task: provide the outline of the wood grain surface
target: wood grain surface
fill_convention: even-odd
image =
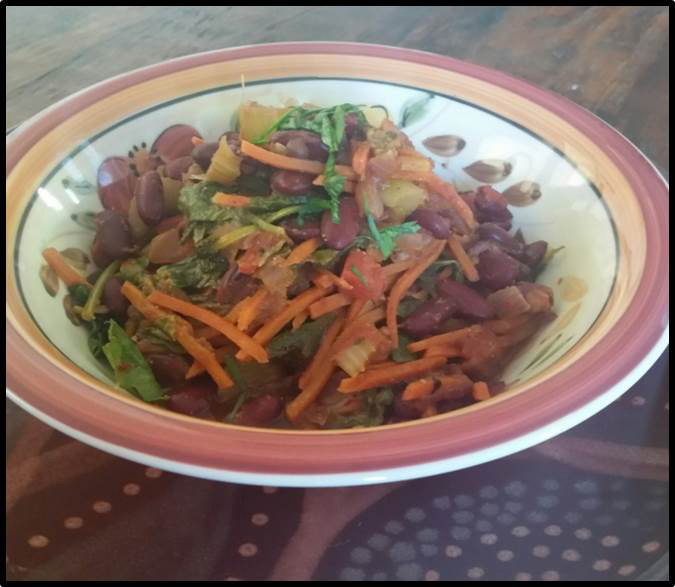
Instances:
[[[109,77],[162,60],[217,48],[281,41],[331,40],[376,43],[425,50],[499,69],[559,93],[584,106],[625,134],[667,175],[669,150],[669,11],[667,7],[610,6],[506,7],[431,7],[427,6],[341,7],[284,6],[170,7],[132,6],[117,7],[6,7],[6,110],[8,129],[62,98]]]

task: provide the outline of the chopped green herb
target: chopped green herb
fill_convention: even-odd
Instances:
[[[397,348],[392,351],[391,356],[392,360],[396,362],[406,362],[418,359],[418,354],[413,353],[407,349],[407,345],[414,341],[404,335],[399,335],[399,344]]]
[[[164,289],[170,288],[187,289],[198,289],[215,285],[228,268],[228,261],[219,253],[193,255],[174,264],[161,266],[154,276],[156,285],[162,285]]]
[[[266,348],[269,358],[272,359],[286,355],[294,351],[300,352],[303,357],[308,358],[312,356],[318,348],[321,340],[327,328],[332,324],[336,317],[336,313],[328,313],[316,320],[307,322],[295,331],[291,330],[286,331],[274,337],[268,344]]]
[[[68,287],[69,292],[72,300],[75,305],[80,306],[84,306],[89,296],[90,290],[92,289],[83,284],[79,283]]]
[[[94,317],[94,311],[99,304],[106,284],[118,270],[120,266],[120,261],[116,260],[111,263],[99,276],[88,297],[81,314],[82,319],[86,321],[91,321]]]
[[[238,362],[236,358],[230,355],[226,355],[224,360],[228,373],[231,375],[239,393],[236,403],[229,414],[226,419],[231,422],[235,419],[243,403],[248,395],[248,389],[240,371]]]
[[[351,270],[361,282],[365,287],[368,287],[368,283],[365,277],[359,269],[352,265]]]
[[[394,401],[394,395],[392,390],[387,387],[364,391],[359,396],[363,403],[363,407],[357,412],[352,414],[342,415],[335,413],[331,414],[326,424],[326,428],[340,429],[345,428],[368,427],[376,426],[383,424],[386,410]]]
[[[420,230],[420,226],[415,222],[406,222],[401,224],[388,226],[383,228],[378,228],[371,212],[367,209],[366,213],[368,225],[373,238],[377,244],[385,259],[387,259],[393,251],[395,247],[395,238],[402,234],[411,233],[415,233]]]

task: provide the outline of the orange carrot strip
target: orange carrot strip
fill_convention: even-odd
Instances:
[[[196,319],[205,324],[212,327],[220,332],[247,353],[261,363],[267,363],[269,359],[265,350],[261,345],[246,334],[242,332],[230,322],[215,313],[187,302],[183,301],[159,291],[155,290],[149,297],[149,301],[153,302],[182,314]]]
[[[505,318],[483,321],[481,325],[489,329],[496,334],[505,334],[521,326],[529,321],[530,315],[526,313]]]
[[[421,398],[431,394],[434,386],[434,381],[430,378],[423,378],[409,383],[404,390],[402,396],[401,400],[412,400]]]
[[[258,345],[265,345],[292,320],[295,316],[309,307],[314,302],[328,294],[330,290],[325,288],[315,287],[302,293],[296,297],[279,313],[271,319],[254,334],[253,339]],[[240,360],[245,360],[250,353],[246,350],[242,349],[237,353],[236,358]]]
[[[333,311],[337,309],[352,304],[352,299],[351,297],[341,293],[337,293],[321,299],[309,306],[309,311],[310,315],[313,320],[325,314]]]
[[[464,249],[461,243],[455,235],[451,235],[448,241],[449,248],[456,259],[459,263],[465,275],[469,281],[474,282],[478,281],[479,277],[478,272],[473,262]]]
[[[417,262],[414,258],[409,260],[396,262],[382,267],[381,273],[385,276],[390,276],[395,275],[404,271],[410,268]]]
[[[138,288],[126,280],[121,289],[122,293],[138,311],[142,313],[147,319],[155,321],[160,319],[173,318],[177,324],[175,335],[177,341],[194,359],[203,365],[220,389],[231,387],[233,383],[229,376],[217,361],[215,354],[192,335],[190,326],[185,320],[159,308],[149,301]]]
[[[398,154],[404,156],[417,157],[423,159],[427,159],[429,158],[413,148],[407,147],[402,147],[398,149]]]
[[[459,341],[470,335],[480,333],[483,328],[479,325],[475,325],[438,335],[414,342],[408,345],[408,350],[415,352],[421,351],[436,346],[449,345]]]
[[[306,309],[297,315],[292,321],[292,330],[297,330],[306,321],[309,316],[309,313]]]
[[[243,155],[246,155],[273,167],[317,175],[323,174],[325,170],[325,164],[316,161],[294,158],[272,152],[242,139],[241,144],[241,151]],[[342,165],[335,165],[335,173],[352,180],[357,179],[357,175],[351,167]]]
[[[386,314],[385,308],[383,306],[379,306],[359,316],[359,320],[375,324],[377,322],[385,318]]]
[[[353,289],[353,285],[340,277],[327,270],[320,270],[317,276],[315,276],[312,280],[314,284],[320,287],[327,288],[332,286],[336,286],[342,289],[351,290]]]
[[[473,388],[472,393],[474,400],[481,401],[490,399],[491,396],[488,387],[486,383],[482,381],[478,381],[473,384]]]
[[[353,181],[345,179],[343,186],[343,192],[348,193],[355,193],[356,183]],[[314,179],[312,183],[317,186],[321,186],[325,185],[325,175],[321,174]]]
[[[196,136],[193,136],[191,139],[192,144],[195,146],[197,146],[205,143],[204,139],[201,138]]]
[[[238,317],[237,326],[242,332],[246,332],[255,318],[266,298],[268,293],[267,289],[262,285],[250,299],[248,303],[243,307]]]
[[[370,364],[368,364],[366,368],[368,371],[372,371],[378,369],[384,369],[391,368],[391,367],[399,365],[400,363],[395,362],[391,361],[387,361],[383,362]]]
[[[233,323],[233,324],[237,322],[239,315],[243,309],[249,301],[252,296],[247,296],[235,304],[235,305],[225,317],[225,319]]]
[[[286,412],[287,416],[290,421],[296,421],[303,411],[307,409],[316,399],[329,380],[335,369],[335,363],[332,361],[327,361],[319,366],[312,379],[308,382],[306,386],[286,407]]]
[[[349,309],[347,316],[346,323],[349,324],[361,314],[368,300],[358,298],[354,298]]]
[[[288,266],[300,263],[306,259],[321,246],[322,242],[321,238],[315,237],[304,241],[298,245],[291,251],[289,255],[282,264],[282,266]]]
[[[415,281],[438,257],[441,253],[445,245],[445,241],[437,241],[430,246],[430,253],[409,269],[396,281],[390,293],[387,303],[387,325],[394,348],[398,347],[397,313],[400,302],[407,290],[412,286]]]
[[[87,285],[90,289],[92,286],[85,277],[72,267],[61,254],[54,248],[50,247],[43,251],[42,255],[45,260],[67,287],[78,284]]]
[[[222,192],[217,192],[212,198],[213,203],[227,207],[246,207],[250,205],[251,201],[251,197],[235,194],[226,194]]]
[[[308,367],[301,375],[298,382],[300,389],[305,389],[308,382],[312,377],[313,373],[316,372],[320,365],[326,364],[331,350],[331,347],[335,341],[345,321],[343,316],[337,318],[331,325],[326,332],[322,340],[318,349]]]
[[[451,358],[458,357],[462,356],[458,349],[451,345],[440,345],[436,346],[433,346],[425,350],[424,357],[435,356],[442,356],[447,358]]]
[[[439,375],[435,377],[439,383],[438,391],[443,393],[443,397],[447,399],[451,399],[463,397],[465,395],[473,388],[473,382],[467,376],[462,373],[456,374]]]
[[[370,150],[370,146],[368,142],[360,142],[353,153],[352,162],[352,167],[358,176],[360,181],[364,181],[365,177]]]
[[[199,361],[195,360],[190,367],[185,376],[185,380],[190,379],[195,377],[201,374],[205,371],[204,367]],[[225,356],[232,350],[226,347],[222,347],[214,350],[214,354],[219,363],[223,361]]]
[[[412,379],[437,367],[445,363],[445,358],[441,357],[431,357],[398,364],[390,368],[382,369],[368,370],[353,377],[343,379],[337,390],[344,393],[353,393],[369,389]]]
[[[208,340],[221,336],[221,333],[215,329],[209,326],[205,326],[194,330],[195,338],[202,338]]]

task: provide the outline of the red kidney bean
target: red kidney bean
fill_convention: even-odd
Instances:
[[[136,187],[136,195],[139,214],[144,223],[150,226],[156,225],[162,220],[164,213],[164,204],[163,185],[159,173],[153,170],[145,173],[140,179]]]
[[[457,304],[452,298],[446,297],[438,297],[422,304],[402,322],[401,328],[415,338],[421,338],[429,336],[435,332],[439,326],[457,310]]]
[[[248,426],[260,426],[268,424],[279,416],[283,407],[283,403],[277,394],[266,394],[254,398],[244,403],[236,419],[236,423]]]
[[[321,391],[321,395],[327,396],[332,394],[337,393],[338,388],[343,379],[347,378],[348,376],[345,372],[338,368],[331,376]]]
[[[351,165],[352,161],[352,157],[351,146],[345,137],[342,142],[336,154],[335,159],[336,164],[345,165]]]
[[[165,169],[165,175],[171,179],[182,180],[182,176],[193,163],[193,156],[183,156],[166,164]]]
[[[477,292],[468,286],[448,278],[437,282],[437,290],[441,296],[449,298],[455,302],[458,312],[465,316],[481,319],[488,319],[494,317],[495,311],[493,307]]]
[[[100,201],[104,208],[117,211],[126,214],[128,211],[130,202],[133,196],[137,179],[129,167],[130,161],[127,157],[111,157],[104,160],[99,167],[97,173],[97,189]]]
[[[503,250],[510,254],[518,256],[523,253],[524,245],[500,226],[494,223],[487,222],[479,225],[478,228],[478,234],[483,239],[491,240],[498,243]]]
[[[120,212],[106,211],[97,218],[98,227],[92,248],[92,256],[96,265],[103,268],[109,265],[112,261],[126,257],[132,250],[132,240],[131,231],[127,219]]]
[[[201,167],[203,171],[207,170],[211,162],[212,157],[218,148],[218,142],[213,142],[211,143],[205,143],[197,145],[192,151],[191,156],[194,161]]]
[[[191,365],[184,356],[168,353],[164,354],[156,353],[146,355],[146,358],[157,380],[162,386],[169,387],[173,387],[185,383],[185,376]]]
[[[294,171],[284,170],[278,170],[273,173],[270,179],[270,185],[272,190],[283,194],[294,195],[298,195],[305,194],[311,187],[315,176],[308,174]]]
[[[190,155],[194,147],[192,140],[193,137],[201,138],[201,135],[191,126],[183,124],[179,124],[168,127],[160,134],[152,145],[151,151],[157,153],[166,163],[181,157]]]
[[[273,133],[270,138],[270,142],[277,142],[286,146],[289,151],[288,156],[325,162],[327,160],[329,152],[328,147],[321,141],[321,137],[317,134],[306,130],[288,130]]]
[[[476,192],[473,201],[478,222],[492,222],[503,226],[508,224],[509,228],[512,215],[507,206],[507,202],[499,192],[490,186],[480,186]]]
[[[232,265],[226,272],[220,280],[216,293],[216,302],[223,304],[235,304],[239,301],[255,292],[260,282],[248,275],[239,273],[237,265]]]
[[[321,233],[320,224],[318,220],[305,220],[301,227],[296,220],[286,220],[280,224],[285,230],[287,235],[295,242],[298,243],[315,237],[319,237]]]
[[[345,115],[345,132],[346,136],[350,139],[359,140],[363,140],[366,138],[364,129],[359,125],[358,118],[356,114],[352,112]]]
[[[126,297],[121,292],[122,283],[118,278],[114,277],[106,281],[102,294],[102,303],[106,306],[115,317],[122,321],[126,320],[129,303]]]
[[[360,218],[357,204],[353,197],[344,197],[340,200],[339,207],[340,220],[338,224],[333,223],[330,210],[326,210],[323,214],[321,222],[321,235],[325,243],[330,247],[336,249],[342,249],[351,243],[358,234],[360,230]]]
[[[393,410],[394,414],[402,420],[408,420],[417,419],[421,417],[425,407],[424,403],[413,400],[408,401],[398,398],[394,401]]]
[[[211,401],[217,390],[215,383],[210,379],[206,377],[200,377],[171,390],[168,402],[169,409],[188,415],[193,416],[206,417],[211,416]]]
[[[418,208],[408,217],[408,220],[415,221],[423,228],[432,233],[436,238],[443,239],[449,238],[450,234],[450,224],[448,220],[438,213],[428,209]]]
[[[519,270],[518,268],[517,280],[527,281],[531,278],[532,272],[531,268],[527,265],[518,260],[516,260],[518,264]]]
[[[479,260],[477,267],[481,283],[490,288],[496,290],[512,285],[515,281],[519,273],[520,269],[519,262],[503,252],[487,250],[479,255]]]
[[[525,246],[520,258],[527,266],[534,268],[542,261],[546,253],[548,245],[546,241],[539,240],[531,243]]]

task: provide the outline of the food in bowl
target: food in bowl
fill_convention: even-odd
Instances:
[[[515,354],[542,326],[553,319],[553,290],[535,280],[555,251],[543,239],[528,243],[521,231],[510,233],[512,216],[505,198],[489,184],[461,193],[434,173],[432,160],[420,153],[382,108],[344,104],[324,108],[313,106],[275,108],[246,102],[239,111],[239,130],[224,132],[217,142],[205,142],[193,127],[178,123],[162,133],[149,150],[146,145],[102,162],[98,172],[98,194],[104,211],[95,216],[96,234],[89,252],[99,270],[87,277],[77,269],[77,252],[46,248],[44,272],[68,285],[70,318],[88,330],[89,350],[111,371],[116,384],[142,399],[193,416],[255,426],[327,429],[372,426],[427,417],[485,400],[505,389],[498,376]]]

